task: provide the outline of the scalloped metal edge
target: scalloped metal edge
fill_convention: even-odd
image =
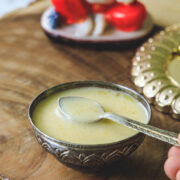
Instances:
[[[138,91],[142,93],[148,101],[149,103],[153,103],[155,105],[156,109],[162,112],[169,113],[173,116],[172,117],[180,120],[180,85],[173,82],[168,76],[166,72],[165,65],[171,56],[173,52],[180,52],[180,24],[176,24],[166,28],[151,38],[150,38],[137,50],[135,55],[132,60],[132,67],[131,74],[133,81],[136,86]]]

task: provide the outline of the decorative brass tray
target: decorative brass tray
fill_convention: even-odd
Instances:
[[[148,41],[143,44],[137,51],[133,59],[132,65],[132,69],[131,73],[134,83],[139,91],[144,94],[144,95],[150,103],[154,103],[156,108],[160,111],[164,112],[169,113],[175,118],[180,120],[180,24],[176,24],[168,27],[152,38],[148,39]]]

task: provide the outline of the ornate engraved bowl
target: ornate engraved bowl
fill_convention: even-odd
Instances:
[[[40,131],[34,124],[32,119],[32,115],[34,110],[39,102],[50,95],[54,94],[56,92],[63,91],[67,89],[82,87],[89,87],[91,86],[96,87],[100,87],[117,90],[129,94],[135,98],[143,105],[147,112],[148,118],[148,124],[151,119],[151,110],[149,105],[145,98],[139,94],[135,91],[128,88],[120,85],[107,82],[97,81],[79,81],[77,82],[73,82],[62,84],[46,90],[36,97],[31,104],[29,108],[29,119],[33,129],[36,138],[41,145],[45,149],[56,157],[59,161],[68,166],[74,168],[78,170],[89,172],[93,172],[98,171],[105,167],[110,165],[118,161],[123,157],[128,155],[137,149],[142,142],[145,136],[143,134],[139,133],[131,137],[121,141],[107,144],[94,144],[94,145],[76,144],[70,143],[52,138]]]
[[[154,103],[156,108],[160,111],[164,112],[169,113],[176,119],[180,119],[180,24],[174,25],[168,27],[152,38],[151,38],[140,47],[137,51],[132,61],[132,69],[131,74],[134,82],[139,92],[143,93],[149,103]]]

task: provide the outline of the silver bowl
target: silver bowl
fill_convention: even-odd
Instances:
[[[78,81],[76,82],[72,82],[61,84],[46,90],[37,96],[32,102],[29,108],[28,114],[30,122],[34,131],[35,136],[37,140],[43,148],[52,154],[62,163],[72,168],[82,171],[87,171],[91,172],[94,171],[98,171],[121,160],[123,156],[124,157],[128,155],[137,149],[144,139],[145,135],[138,133],[131,137],[120,141],[106,144],[96,144],[92,145],[80,144],[75,144],[52,138],[42,132],[37,128],[33,122],[32,117],[33,112],[39,102],[51,95],[57,92],[75,88],[84,87],[99,87],[116,90],[127,93],[139,101],[145,108],[147,112],[148,116],[148,123],[150,123],[151,117],[151,109],[147,101],[140,94],[135,91],[124,86],[108,82],[96,81]]]

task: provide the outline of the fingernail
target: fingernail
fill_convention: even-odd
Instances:
[[[180,170],[179,170],[176,175],[176,180],[180,180]]]
[[[178,141],[180,145],[180,133],[178,136]]]

